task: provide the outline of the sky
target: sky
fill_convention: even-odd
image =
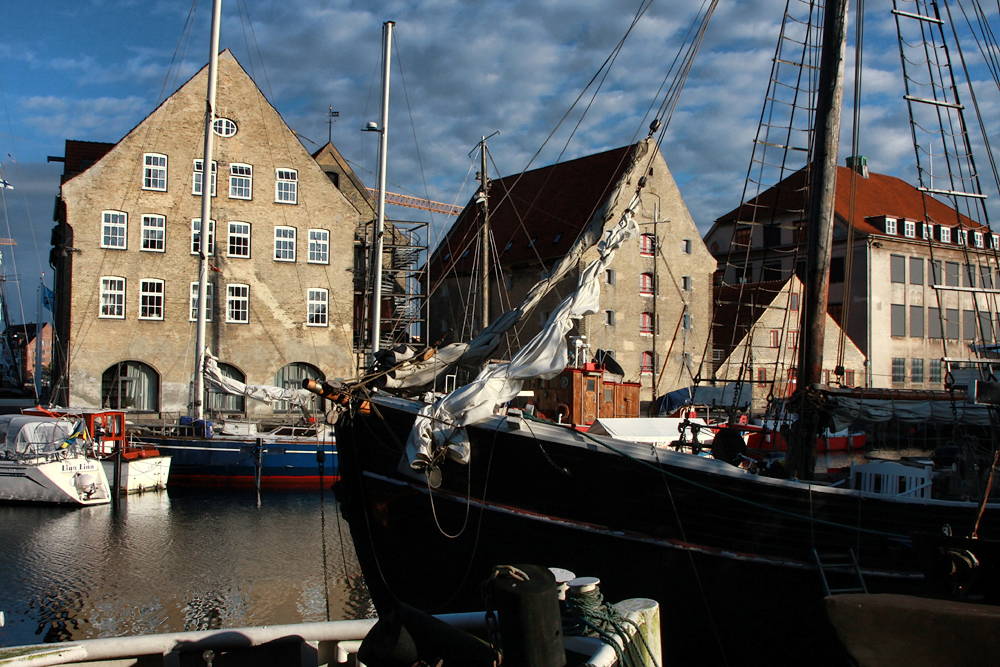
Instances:
[[[532,168],[625,145],[646,134],[647,112],[699,7],[686,0],[655,0],[633,30],[583,120],[577,111],[558,124],[625,34],[642,0],[224,0],[220,48],[229,48],[311,152],[331,138],[367,186],[375,185],[376,134],[360,131],[368,121],[378,121],[382,22],[395,21],[386,190],[464,205],[475,191],[478,155],[470,155],[483,135],[490,135],[491,176],[519,173],[545,144]],[[62,164],[46,158],[64,155],[65,139],[117,142],[208,61],[211,0],[50,0],[42,6],[32,0],[7,0],[0,23],[0,147],[4,179],[15,187],[1,191],[0,236],[15,239],[16,247],[0,245],[11,322],[34,321],[38,281],[52,282],[47,253]],[[719,2],[661,147],[690,212],[704,235],[714,219],[740,204],[785,5],[783,0],[723,0]],[[917,181],[891,1],[867,2],[859,153],[868,157],[871,170]],[[994,136],[1000,124],[1000,94],[972,45],[964,45],[985,123]],[[432,220],[432,246],[451,218],[390,206],[386,214],[393,219]],[[841,136],[840,164],[850,152],[850,108]],[[846,64],[849,79],[854,66],[853,39]],[[848,80],[844,104],[853,103]],[[340,113],[330,126],[329,108]]]

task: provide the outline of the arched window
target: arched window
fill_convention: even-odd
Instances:
[[[102,406],[112,409],[129,409],[139,412],[159,412],[159,374],[149,365],[136,361],[124,361],[109,367],[102,375]]]
[[[245,411],[245,397],[225,393],[209,388],[206,384],[204,404],[207,410],[216,413],[236,412],[241,413]],[[246,384],[246,375],[236,367],[219,361],[217,365],[222,376],[233,379],[242,383]]]
[[[640,294],[644,296],[652,296],[655,290],[654,283],[654,276],[650,273],[644,273],[640,275]]]
[[[642,234],[640,237],[640,255],[645,256],[654,256],[656,249],[656,237],[652,234]]]
[[[325,375],[317,368],[310,364],[302,362],[293,362],[280,369],[275,377],[274,385],[279,387],[297,389],[302,387],[302,379],[312,379],[321,381],[325,380]],[[314,415],[322,414],[325,409],[325,402],[320,396],[314,396],[306,406],[310,413]],[[287,412],[298,409],[287,401],[275,401],[274,406],[274,412]]]

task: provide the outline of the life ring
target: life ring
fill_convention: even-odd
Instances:
[[[570,409],[568,405],[564,403],[559,403],[556,408],[556,413],[558,421],[563,422],[569,418],[570,414]]]

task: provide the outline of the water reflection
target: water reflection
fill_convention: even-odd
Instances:
[[[259,509],[252,496],[244,492],[172,490],[128,498],[117,511],[109,506],[68,509],[22,506],[0,506],[0,522],[4,527],[0,548],[0,610],[6,614],[6,626],[0,629],[0,646],[111,636],[326,620],[365,617],[369,606],[347,527],[329,493],[321,506],[319,494],[267,494]],[[324,559],[323,532],[326,539],[326,563]]]

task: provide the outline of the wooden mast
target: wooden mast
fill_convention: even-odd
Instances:
[[[834,218],[838,148],[840,130],[848,0],[828,0],[825,6],[823,33],[810,181],[810,197],[805,302],[801,315],[796,402],[799,418],[789,453],[789,471],[795,478],[808,479],[812,477],[816,437],[819,430],[819,414],[812,406],[808,396],[812,386],[821,383]]]
[[[481,186],[475,201],[479,204],[480,222],[480,304],[479,331],[485,330],[490,323],[489,308],[489,211],[488,200],[489,180],[487,176],[487,156],[486,141],[487,137],[483,136],[480,144],[481,164],[480,178]]]

